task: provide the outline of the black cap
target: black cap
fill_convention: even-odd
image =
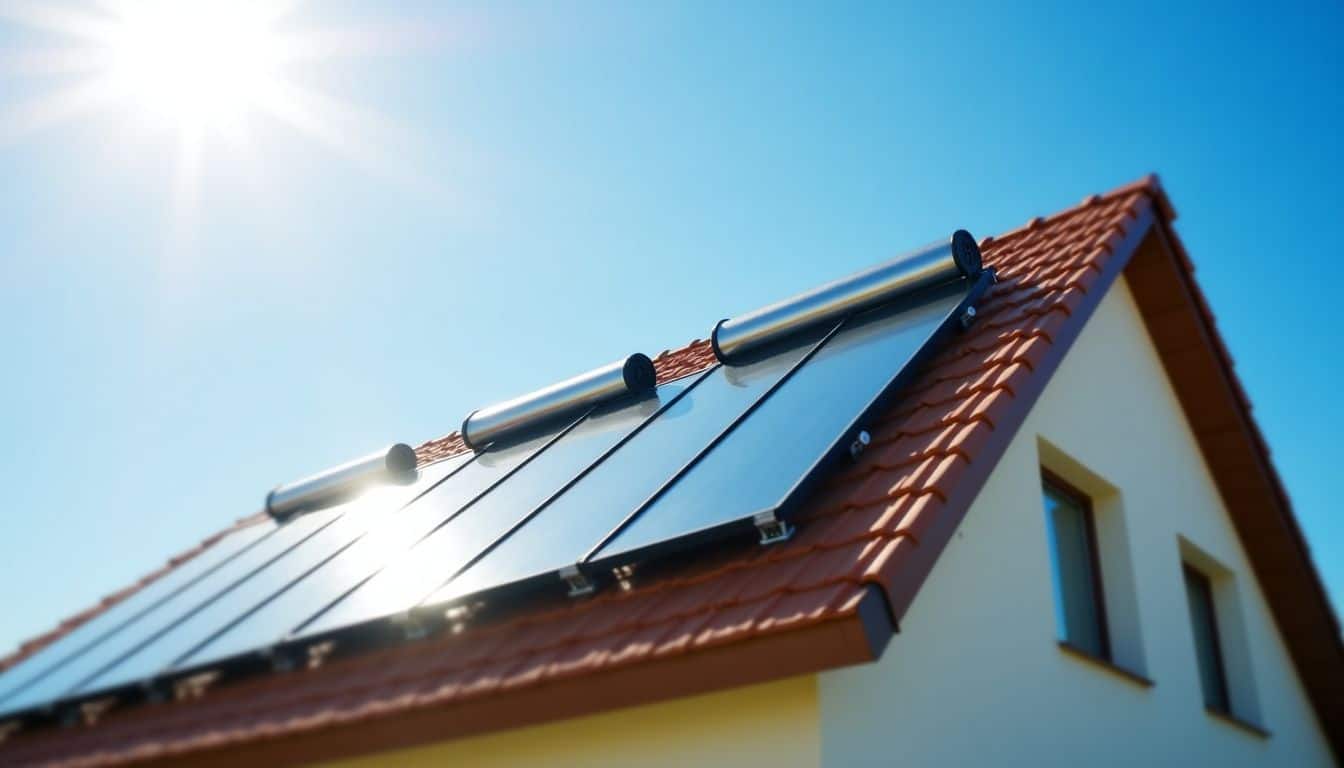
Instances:
[[[951,238],[951,245],[954,261],[962,273],[969,279],[976,279],[982,271],[982,257],[980,249],[974,237],[967,230],[959,229],[954,232]]]
[[[656,374],[654,365],[649,357],[641,353],[636,353],[629,356],[624,363],[622,371],[625,384],[631,392],[643,392],[653,389],[656,384]]]
[[[388,471],[393,474],[406,474],[414,471],[417,464],[417,458],[414,449],[403,443],[398,443],[391,446],[388,450],[385,457],[385,465]]]

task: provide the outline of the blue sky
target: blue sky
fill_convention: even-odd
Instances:
[[[54,115],[24,109],[86,75],[32,64],[70,38],[14,17],[0,19],[0,313],[7,373],[0,377],[0,487],[6,488],[0,648],[42,631],[260,505],[267,488],[393,441],[416,443],[452,431],[469,410],[642,349],[651,354],[707,334],[714,321],[846,273],[959,226],[990,235],[1157,170],[1180,212],[1179,225],[1336,604],[1344,593],[1344,522],[1335,514],[1341,367],[1333,248],[1344,184],[1341,6],[1252,7],[1151,5],[905,8],[890,4],[457,5],[335,2],[301,5],[277,23],[287,32],[326,30],[355,49],[286,67],[284,74],[322,107],[315,122],[250,114],[238,135],[203,137],[194,163],[184,163],[179,132],[134,102]]]

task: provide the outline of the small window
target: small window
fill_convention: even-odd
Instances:
[[[1212,587],[1207,576],[1187,564],[1183,568],[1196,656],[1205,706],[1223,714],[1231,714],[1231,709],[1224,658],[1218,630]]]
[[[1043,494],[1054,583],[1056,616],[1062,641],[1079,650],[1109,662],[1111,656],[1104,606],[1094,518],[1090,499],[1047,472],[1043,477]]]

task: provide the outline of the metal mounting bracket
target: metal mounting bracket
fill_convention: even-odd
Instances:
[[[483,603],[478,602],[458,604],[448,607],[444,612],[444,616],[452,633],[457,634],[465,630]]]
[[[297,668],[298,663],[291,652],[276,646],[272,646],[261,651],[262,656],[268,660],[273,672],[287,672]]]
[[[401,628],[405,640],[410,641],[422,639],[430,634],[430,630],[422,620],[412,610],[407,610],[393,617],[392,621]]]
[[[967,306],[960,316],[959,319],[960,326],[963,330],[968,329],[973,325],[977,318],[977,309],[973,306]]]
[[[753,516],[753,522],[760,535],[759,542],[762,546],[774,544],[785,541],[791,538],[795,530],[793,526],[787,522],[776,517],[774,511],[764,511]]]
[[[575,598],[593,594],[596,588],[594,583],[575,565],[569,565],[559,570],[559,577],[569,586],[568,597]]]
[[[162,681],[154,678],[150,678],[143,681],[138,685],[145,701],[151,703],[162,703],[170,699],[169,693]]]
[[[865,430],[859,430],[849,448],[849,453],[852,459],[857,460],[871,443],[871,435]]]

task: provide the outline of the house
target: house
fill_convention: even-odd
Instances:
[[[409,612],[378,619],[375,639],[288,644],[289,652],[235,657],[238,663],[157,676],[107,695],[66,696],[16,714],[5,685],[88,626],[252,532],[297,524],[250,517],[0,661],[0,763],[237,765],[326,761],[349,765],[663,765],[1110,764],[1329,765],[1344,758],[1344,665],[1340,629],[1188,258],[1172,228],[1175,212],[1154,176],[978,244],[996,275],[961,332],[938,337],[868,422],[851,458],[831,464],[792,512],[793,536],[764,547],[744,537],[717,541],[616,571],[600,588],[528,594],[482,608],[459,602],[423,626]],[[698,341],[652,361],[662,386],[691,381],[716,363],[711,343]],[[461,433],[416,449],[422,476],[468,455]],[[744,483],[773,462],[768,443],[739,456]],[[79,654],[98,653],[109,640],[81,645]]]

